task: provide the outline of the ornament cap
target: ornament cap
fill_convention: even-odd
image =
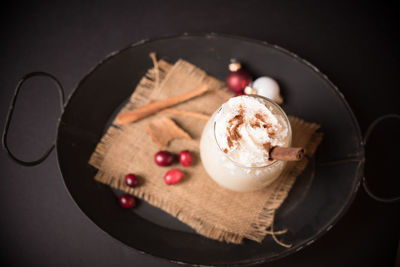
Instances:
[[[249,86],[246,86],[245,90],[244,88],[244,93],[247,94],[257,94],[257,90]]]
[[[241,65],[239,61],[238,63],[235,59],[231,59],[231,61],[229,65],[229,69],[231,72],[235,72],[239,70],[239,68],[240,70],[242,66]]]

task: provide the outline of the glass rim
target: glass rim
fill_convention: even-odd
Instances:
[[[216,125],[215,116],[220,112],[222,108],[223,103],[213,117],[213,136],[218,148],[223,154],[226,158],[239,167],[249,169],[259,169],[269,167],[282,161],[278,160],[274,160],[270,162],[272,163],[267,163],[266,165],[258,166],[247,166],[235,161],[230,157],[224,153],[220,146],[216,137],[215,130]],[[283,116],[288,126],[288,132],[290,136],[290,138],[288,143],[288,147],[290,147],[292,142],[292,131],[290,122],[288,117],[282,108],[276,103],[273,100],[263,96],[254,94],[250,94],[246,95],[236,96],[237,97],[251,97],[260,98],[272,105],[273,107],[278,109],[278,110]]]

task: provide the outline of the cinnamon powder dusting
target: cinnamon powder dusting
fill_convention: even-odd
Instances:
[[[233,143],[230,137],[230,136],[227,137],[227,142],[230,149],[233,145]]]
[[[267,123],[263,125],[264,128],[268,128],[272,127],[272,124],[271,123]]]
[[[276,133],[274,129],[272,128],[267,128],[267,132],[269,136],[269,137],[273,138],[274,137]]]
[[[253,122],[249,125],[253,128],[260,128],[261,127],[261,123],[260,125],[259,121],[254,121],[256,122]]]
[[[264,123],[262,126],[263,128],[267,129],[267,134],[268,132],[269,137],[273,138],[275,135],[276,134],[274,128],[273,130],[272,125],[273,124],[266,122],[264,116],[261,114],[257,113],[256,115],[255,113],[255,117],[260,121]]]
[[[257,119],[265,123],[265,119],[263,115],[259,113],[256,113],[255,116]]]
[[[240,133],[239,132],[239,127],[243,124],[244,120],[244,110],[242,106],[240,106],[239,113],[229,120],[229,127],[227,127],[228,136],[227,137],[227,142],[230,149],[234,144],[234,142],[240,140],[242,137]]]

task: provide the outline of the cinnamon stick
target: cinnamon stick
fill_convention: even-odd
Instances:
[[[277,147],[273,147],[270,151],[270,155],[271,159],[273,159],[285,161],[298,161],[302,159],[304,155],[304,149],[300,147],[294,148],[296,147],[283,147],[275,146]]]
[[[139,120],[155,113],[163,109],[170,107],[188,100],[195,97],[199,96],[203,94],[208,90],[208,86],[204,84],[198,88],[163,100],[157,101],[152,102],[147,105],[125,113],[119,114],[117,117],[117,121],[122,124],[130,123]]]

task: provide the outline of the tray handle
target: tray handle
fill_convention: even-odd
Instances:
[[[379,117],[374,121],[371,124],[368,128],[364,137],[363,142],[364,146],[366,145],[370,135],[379,123],[387,119],[400,119],[400,115],[398,114],[387,114],[380,117]],[[369,189],[365,176],[364,175],[362,179],[363,181],[363,187],[366,193],[373,199],[380,202],[391,203],[396,202],[400,200],[400,196],[391,198],[386,198],[380,197],[376,195]]]
[[[28,80],[33,77],[43,76],[48,78],[52,80],[57,86],[59,94],[59,100],[61,111],[63,113],[64,105],[64,93],[62,85],[56,77],[48,73],[44,72],[32,72],[25,75],[21,78],[17,84],[12,100],[6,120],[5,126],[2,137],[2,143],[9,157],[19,164],[25,166],[34,166],[39,164],[45,160],[53,150],[55,146],[54,142],[38,159],[31,161],[25,161],[20,159],[11,152],[8,146],[7,138],[9,127],[11,121],[15,106],[16,101],[18,97],[19,92],[23,84]]]

